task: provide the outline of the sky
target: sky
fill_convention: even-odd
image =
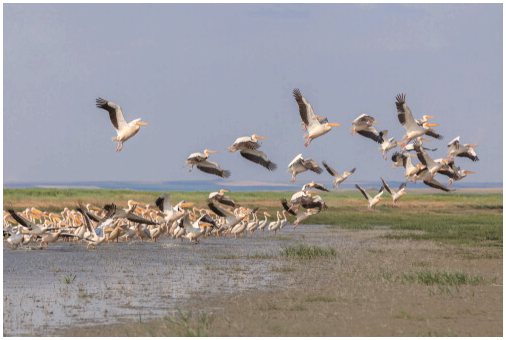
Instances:
[[[502,182],[502,119],[503,105],[502,5],[408,4],[387,5],[301,4],[180,4],[122,5],[4,4],[4,149],[4,182],[135,181],[211,180],[215,177],[184,167],[188,154],[208,148],[221,151],[209,158],[232,172],[231,181],[290,181],[286,166],[299,153],[320,162],[324,159],[339,172],[356,167],[355,180],[403,180],[403,171],[382,158],[376,143],[359,135],[351,135],[351,121],[362,112],[375,116],[379,130],[388,129],[389,135],[400,140],[405,133],[396,116],[395,94],[407,93],[407,103],[416,117],[432,114],[444,139],[427,141],[426,146],[439,148],[431,154],[435,159],[446,156],[448,142],[456,136],[461,136],[461,142],[478,144],[479,163],[462,158],[456,162],[461,168],[477,171],[472,177],[473,182]],[[299,88],[318,114],[343,125],[314,141],[305,149],[298,107],[292,96],[293,88]],[[140,117],[149,123],[117,153],[111,138],[116,134],[106,112],[95,107],[96,97],[103,97],[120,105],[127,121]],[[253,133],[268,136],[261,148],[279,167],[273,173],[225,150],[236,138]],[[319,179],[315,173],[305,173],[298,176],[300,182]]]

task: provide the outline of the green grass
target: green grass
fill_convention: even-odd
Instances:
[[[297,244],[299,245],[290,246],[283,248],[281,252],[281,255],[286,257],[306,260],[311,259],[324,257],[325,258],[331,257],[335,257],[336,253],[335,249],[328,247],[322,247],[311,245]]]
[[[417,283],[427,285],[457,286],[462,285],[476,285],[484,282],[484,278],[481,276],[475,276],[471,275],[461,272],[446,272],[434,271],[436,272],[428,271],[419,271],[421,272],[410,273],[406,273],[402,274],[401,279],[403,282],[412,283]]]
[[[330,209],[306,219],[305,224],[324,224],[332,228],[361,229],[387,228],[393,231],[386,236],[392,239],[431,240],[461,244],[479,244],[502,247],[503,238],[502,225],[502,193],[455,192],[451,193],[443,193],[411,191],[401,199],[397,207],[392,207],[390,197],[385,195],[375,211],[367,210],[365,201],[357,191],[347,190],[320,194]],[[45,211],[61,211],[65,206],[72,208],[80,201],[98,206],[112,202],[124,207],[130,198],[154,206],[154,201],[162,193],[145,191],[90,189],[38,189],[4,189],[4,207],[13,207],[18,210],[34,206]],[[260,207],[260,212],[267,211],[274,217],[277,210],[282,211],[280,198],[291,198],[292,192],[232,192],[228,194],[240,204],[250,207]],[[171,192],[171,202],[177,202],[184,199],[193,202],[199,207],[205,207],[209,192]]]

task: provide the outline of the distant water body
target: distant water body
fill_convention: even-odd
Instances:
[[[252,182],[246,181],[242,182],[234,181],[217,180],[215,181],[181,181],[147,182],[124,181],[98,182],[89,181],[75,182],[25,182],[21,183],[11,182],[4,183],[4,188],[56,188],[107,189],[124,190],[155,191],[159,192],[168,191],[180,191],[184,192],[201,191],[205,192],[218,190],[221,188],[226,188],[232,191],[294,191],[299,190],[304,183],[302,182],[296,184],[277,182]],[[476,182],[456,182],[452,188],[458,189],[460,188],[479,189],[503,188],[502,182],[487,182],[477,183]],[[358,184],[366,188],[380,188],[380,182],[368,181],[350,181],[350,183],[344,183],[339,188],[346,189],[355,189],[354,185]],[[422,183],[408,183],[408,188],[429,188]],[[401,182],[393,181],[388,184],[395,188],[399,186]],[[320,182],[330,189],[332,186],[331,182],[325,181]]]

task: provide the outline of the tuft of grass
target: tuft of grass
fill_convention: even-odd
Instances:
[[[302,259],[306,260],[311,259],[322,257],[335,257],[336,253],[335,249],[328,247],[321,247],[320,246],[299,244],[294,246],[289,246],[282,249],[281,254],[283,256],[291,258]]]
[[[310,303],[317,302],[323,302],[328,303],[337,301],[336,300],[336,299],[332,297],[326,296],[316,295],[318,296],[308,296],[305,300],[305,301]]]
[[[401,279],[403,282],[412,283],[417,283],[427,285],[455,286],[464,285],[476,285],[482,283],[485,279],[481,276],[475,276],[471,275],[461,272],[442,272],[438,271],[434,272],[428,271],[419,271],[421,272],[410,273],[406,273],[402,274]]]
[[[174,329],[178,336],[190,337],[191,336],[206,336],[207,332],[211,325],[212,321],[212,317],[206,313],[201,311],[196,316],[190,311],[182,311],[178,309],[174,316],[170,316],[165,318],[165,320],[168,324],[169,328]]]
[[[76,277],[76,274],[67,274],[62,277],[62,283],[67,284],[71,284],[75,281]]]

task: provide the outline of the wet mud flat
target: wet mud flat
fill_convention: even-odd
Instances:
[[[252,237],[234,238],[206,238],[197,245],[165,239],[158,243],[109,244],[90,252],[81,245],[57,244],[44,251],[13,251],[4,248],[4,335],[127,336],[167,336],[190,335],[233,336],[501,336],[502,329],[502,247],[455,245],[438,242],[391,238],[393,231],[386,227],[378,227],[368,230],[352,231],[334,227],[308,225],[292,230],[289,225],[276,235],[269,232],[258,232]],[[306,259],[282,255],[282,249],[299,244],[331,248],[336,251],[333,255]],[[177,315],[177,310],[192,312],[194,316],[204,314],[207,318],[204,324],[194,318],[189,324],[167,322],[166,315]],[[64,283],[68,275],[77,275],[73,283]]]
[[[302,226],[293,231],[288,225],[275,236],[272,232],[256,232],[252,237],[232,238],[206,238],[196,245],[183,241],[164,238],[155,243],[135,241],[128,243],[113,243],[100,245],[97,250],[87,250],[83,244],[58,243],[50,245],[47,250],[27,249],[12,250],[4,243],[4,335],[50,335],[68,327],[99,325],[116,323],[126,320],[147,320],[165,315],[187,302],[192,295],[210,296],[241,291],[255,291],[282,287],[287,279],[274,269],[280,266],[279,253],[285,245],[308,239],[324,243],[329,230],[323,226]]]

